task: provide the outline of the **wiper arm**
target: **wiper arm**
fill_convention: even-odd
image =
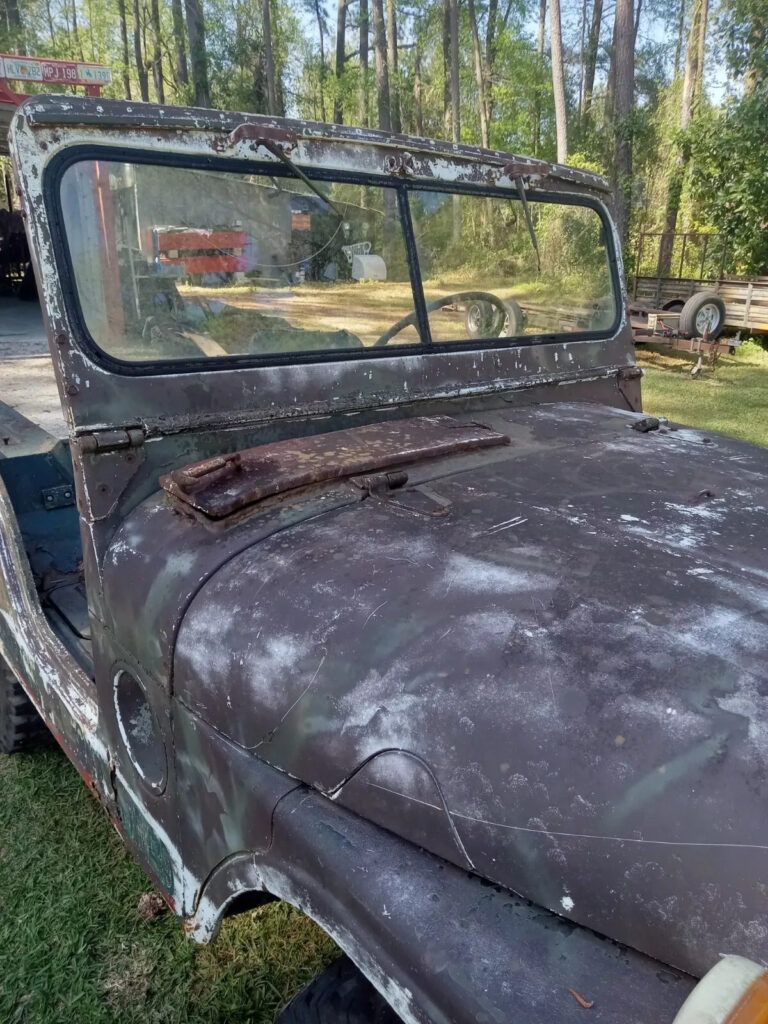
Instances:
[[[229,136],[229,146],[246,139],[252,141],[266,149],[288,168],[341,220],[345,220],[345,212],[318,187],[290,158],[284,149],[296,147],[297,139],[295,133],[288,129],[245,122],[237,127]]]
[[[541,261],[537,238],[530,212],[522,176],[517,175],[515,180],[519,197],[521,201],[531,241],[536,254],[538,274],[541,274]]]
[[[338,205],[325,194],[291,159],[278,145],[274,145],[266,140],[262,140],[262,145],[281,161],[285,165],[293,171],[296,175],[315,195],[319,197],[340,220],[345,220],[345,214]]]

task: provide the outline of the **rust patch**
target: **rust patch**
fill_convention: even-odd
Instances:
[[[330,482],[418,461],[480,448],[508,444],[510,438],[482,424],[460,421],[448,416],[431,416],[370,425],[273,443],[192,464],[162,477],[159,482],[167,493],[214,519],[220,519],[267,498],[313,484]]]

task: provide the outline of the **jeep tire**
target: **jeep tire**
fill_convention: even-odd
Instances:
[[[300,991],[277,1018],[276,1024],[402,1024],[400,1019],[365,977],[347,957],[342,957],[327,968],[308,985]]]
[[[45,725],[23,688],[2,659],[0,659],[0,753],[10,754],[18,752],[38,743],[47,733]]]

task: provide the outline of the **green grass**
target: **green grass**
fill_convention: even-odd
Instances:
[[[0,1024],[257,1024],[269,1024],[289,997],[334,957],[334,945],[316,926],[285,904],[274,904],[226,922],[215,946],[199,949],[184,938],[178,921],[169,914],[146,922],[137,913],[139,898],[151,888],[71,766],[56,748],[0,759]],[[768,353],[750,342],[733,357],[722,357],[714,372],[707,364],[699,380],[689,377],[694,358],[666,349],[638,348],[638,358],[648,373],[643,384],[647,412],[768,446]]]
[[[334,956],[334,945],[318,927],[289,906],[277,902],[225,922],[217,942],[210,948],[196,947],[184,937],[178,920],[168,912],[153,920],[140,919],[137,908],[141,895],[151,887],[75,771],[58,749],[0,757],[0,1023],[5,1024],[271,1024],[278,1009]]]
[[[768,353],[757,342],[749,341],[736,350],[735,356],[721,355],[714,370],[706,357],[700,377],[692,378],[690,372],[698,357],[661,347],[641,345],[637,347],[638,362],[647,371],[643,383],[643,406],[649,414],[660,416],[698,428],[714,431],[768,447]]]

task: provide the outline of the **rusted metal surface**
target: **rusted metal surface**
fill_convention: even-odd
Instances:
[[[174,471],[159,481],[167,493],[214,519],[222,518],[271,497],[314,484],[325,483],[423,460],[508,443],[507,437],[482,424],[462,422],[446,415],[411,419],[359,427],[265,445],[196,463]]]
[[[149,138],[155,133],[205,132],[214,133],[211,148],[218,150],[229,143],[232,132],[238,132],[240,140],[255,142],[264,137],[273,142],[290,144],[294,137],[304,140],[329,141],[394,149],[405,149],[411,153],[460,161],[466,164],[468,172],[472,174],[472,166],[483,173],[481,179],[487,184],[486,165],[493,167],[497,174],[513,159],[520,173],[529,173],[523,168],[531,168],[531,173],[538,173],[545,166],[553,177],[605,193],[611,192],[608,182],[599,175],[574,168],[479,147],[379,131],[374,129],[313,122],[308,120],[275,118],[263,115],[227,112],[205,108],[188,108],[102,99],[97,105],[79,97],[38,97],[27,105],[25,114],[32,126],[95,126],[102,129],[107,125],[133,133],[141,128]]]
[[[43,509],[39,467],[0,459],[0,476],[14,484],[13,504],[0,487],[0,647],[144,866],[197,942],[213,939],[222,915],[271,894],[300,906],[334,936],[408,1024],[520,1020],[565,1024],[588,1002],[595,1024],[669,1022],[694,983],[669,965],[700,974],[724,951],[767,959],[762,892],[768,852],[761,830],[768,751],[764,701],[768,557],[761,527],[768,501],[768,454],[741,443],[665,426],[639,433],[640,385],[626,316],[611,336],[485,349],[192,371],[141,377],[94,361],[61,280],[62,248],[44,194],[51,161],[77,146],[152,153],[215,167],[277,161],[276,147],[306,170],[375,176],[404,191],[415,181],[515,189],[515,177],[570,200],[604,195],[605,185],[594,176],[504,154],[357,129],[218,112],[48,98],[24,106],[13,131],[16,157],[60,394],[72,433],[71,454],[82,548],[70,542],[65,566],[46,516],[74,517],[74,508]],[[36,581],[71,581],[69,603],[85,590],[89,623],[79,646],[37,596]],[[163,772],[153,779],[124,718],[141,704]],[[21,532],[16,516],[27,498],[31,507]]]
[[[513,441],[464,473],[436,469],[432,487],[453,502],[447,518],[405,518],[386,500],[369,499],[277,534],[234,557],[199,590],[180,625],[173,667],[177,698],[232,741],[381,825],[574,921],[698,974],[731,948],[765,960],[760,882],[768,863],[760,812],[767,793],[754,774],[768,760],[761,693],[766,681],[768,555],[760,527],[768,504],[768,452],[687,430],[641,433],[630,429],[638,417],[589,406],[557,405],[487,417]]]

